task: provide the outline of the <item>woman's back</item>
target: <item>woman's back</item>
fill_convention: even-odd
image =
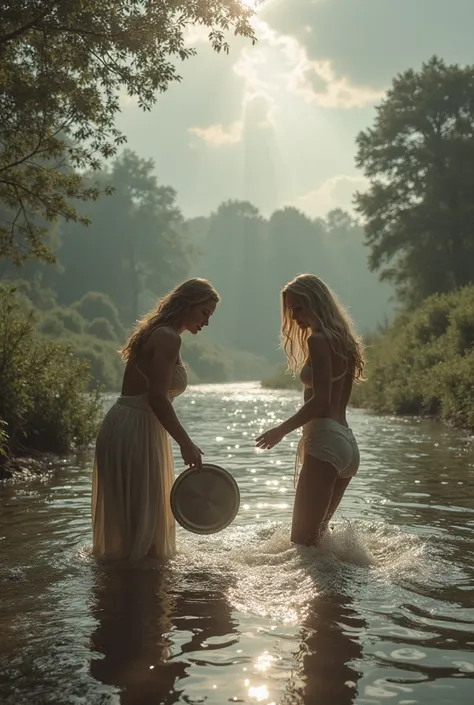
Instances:
[[[161,326],[151,333],[133,358],[128,360],[124,373],[121,394],[125,396],[129,396],[142,395],[148,392],[148,381],[154,372],[152,371],[154,349],[162,345],[164,336],[179,336],[170,326]],[[170,395],[175,396],[183,392],[186,385],[183,379],[185,376],[185,369],[178,355],[177,355],[171,381],[170,390]]]
[[[346,411],[351,395],[353,383],[353,364],[350,359],[342,357],[333,352],[332,355],[332,367],[333,373],[332,377],[331,398],[331,418],[343,425],[347,426]]]
[[[353,365],[345,358],[331,351],[331,366],[332,370],[331,389],[331,395],[327,417],[332,419],[345,426],[347,426],[346,411],[351,395],[353,383]],[[311,366],[308,360],[303,367],[300,374],[300,378],[305,387],[305,402],[311,397],[313,392],[312,387],[312,375]]]

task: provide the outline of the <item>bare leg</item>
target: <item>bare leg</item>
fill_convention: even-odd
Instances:
[[[337,509],[352,478],[353,477],[338,479],[335,481],[334,488],[332,496],[327,512],[326,516],[323,522],[322,533],[323,533],[327,530],[329,523]]]
[[[337,509],[351,480],[358,470],[360,463],[360,453],[356,441],[352,445],[353,456],[350,464],[346,471],[350,476],[345,478],[341,478],[336,480],[333,494],[324,523],[323,531],[326,532],[329,522]]]
[[[291,535],[291,542],[309,546],[318,544],[326,516],[330,507],[338,472],[330,463],[321,461],[309,455],[306,455],[300,475],[295,498]]]

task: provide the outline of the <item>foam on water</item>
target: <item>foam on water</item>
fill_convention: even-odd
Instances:
[[[413,579],[418,575],[428,578],[430,561],[426,543],[418,537],[381,523],[342,520],[335,523],[318,548],[295,547],[289,540],[290,528],[287,523],[277,522],[233,527],[220,534],[210,537],[184,536],[180,544],[181,550],[172,564],[178,583],[184,576],[203,570],[213,575],[227,576],[229,601],[236,611],[277,620],[285,624],[296,624],[304,615],[308,607],[317,595],[344,590],[344,585],[364,583],[370,574],[372,580],[401,583],[404,579]]]
[[[251,525],[234,525],[220,534],[202,537],[179,531],[179,553],[168,565],[170,583],[176,593],[185,592],[189,582],[195,583],[199,576],[208,586],[210,582],[227,596],[230,607],[240,613],[274,621],[286,626],[295,625],[304,620],[318,596],[353,593],[355,587],[370,588],[375,598],[378,583],[386,596],[386,590],[396,589],[405,582],[426,584],[436,565],[428,543],[414,535],[381,522],[351,521],[343,519],[334,523],[318,548],[295,546],[290,542],[290,525],[283,522],[269,522]],[[75,557],[84,563],[93,562],[90,545],[80,548]],[[158,569],[155,561],[145,561],[132,569]]]

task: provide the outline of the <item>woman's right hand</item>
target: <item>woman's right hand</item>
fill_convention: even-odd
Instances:
[[[182,457],[185,464],[191,468],[199,470],[202,466],[202,457],[203,453],[199,447],[190,440],[184,444],[180,448]]]

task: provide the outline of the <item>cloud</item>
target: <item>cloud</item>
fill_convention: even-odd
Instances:
[[[210,28],[205,25],[193,24],[195,25],[187,25],[183,33],[184,42],[186,46],[193,46],[197,44],[208,44],[209,40]]]
[[[183,33],[184,43],[188,46],[193,46],[196,44],[209,44],[209,35],[211,31],[210,28],[203,24],[188,24],[185,28]]]
[[[386,89],[396,74],[410,68],[417,69],[435,53],[449,62],[472,63],[472,28],[474,24],[474,2],[468,0],[364,0],[272,0],[261,14],[261,18],[275,31],[291,37],[304,49],[309,60],[315,62],[329,62],[336,77],[345,77],[350,84],[369,86],[378,90]]]
[[[211,125],[207,127],[189,127],[188,132],[196,136],[201,140],[214,147],[218,147],[234,145],[242,141],[244,130],[244,126],[243,121],[238,120],[226,126],[219,123]]]
[[[264,22],[256,21],[260,44],[250,49],[244,49],[234,66],[234,72],[244,80],[247,92],[265,93],[276,103],[283,91],[300,97],[307,103],[315,104],[319,107],[349,109],[373,104],[381,98],[384,92],[365,85],[352,84],[346,76],[337,74],[330,60],[311,60],[302,44],[294,37],[281,34]]]
[[[316,60],[310,59],[304,46],[294,37],[281,34],[259,18],[254,22],[259,41],[254,47],[244,46],[233,65],[233,73],[244,83],[241,104],[241,116],[229,122],[214,122],[206,126],[193,126],[188,128],[188,132],[212,147],[226,147],[243,142],[247,128],[269,128],[276,127],[279,105],[292,97],[301,99],[302,103],[330,109],[348,109],[359,108],[375,104],[384,93],[365,85],[352,84],[346,76],[337,74],[330,60]],[[308,34],[312,33],[309,24],[304,31]],[[200,32],[199,39],[204,40],[204,35]]]
[[[384,91],[372,89],[368,86],[358,86],[350,83],[347,77],[337,77],[330,61],[309,61],[306,56],[304,61],[289,74],[289,88],[301,96],[305,101],[323,108],[340,108],[344,109],[359,108],[374,104],[383,97]]]
[[[188,128],[188,132],[196,136],[201,140],[214,147],[222,147],[236,144],[242,141],[249,130],[270,128],[274,126],[275,122],[274,113],[274,105],[272,99],[264,93],[247,93],[244,97],[242,107],[242,117],[234,121],[226,126],[221,123],[212,124],[206,127],[198,127],[196,126]]]
[[[341,208],[346,211],[354,213],[352,200],[355,192],[367,190],[368,182],[363,176],[341,174],[332,177],[328,179],[315,189],[298,198],[291,204],[306,213],[312,217],[319,217],[324,216],[330,211],[336,208]]]

